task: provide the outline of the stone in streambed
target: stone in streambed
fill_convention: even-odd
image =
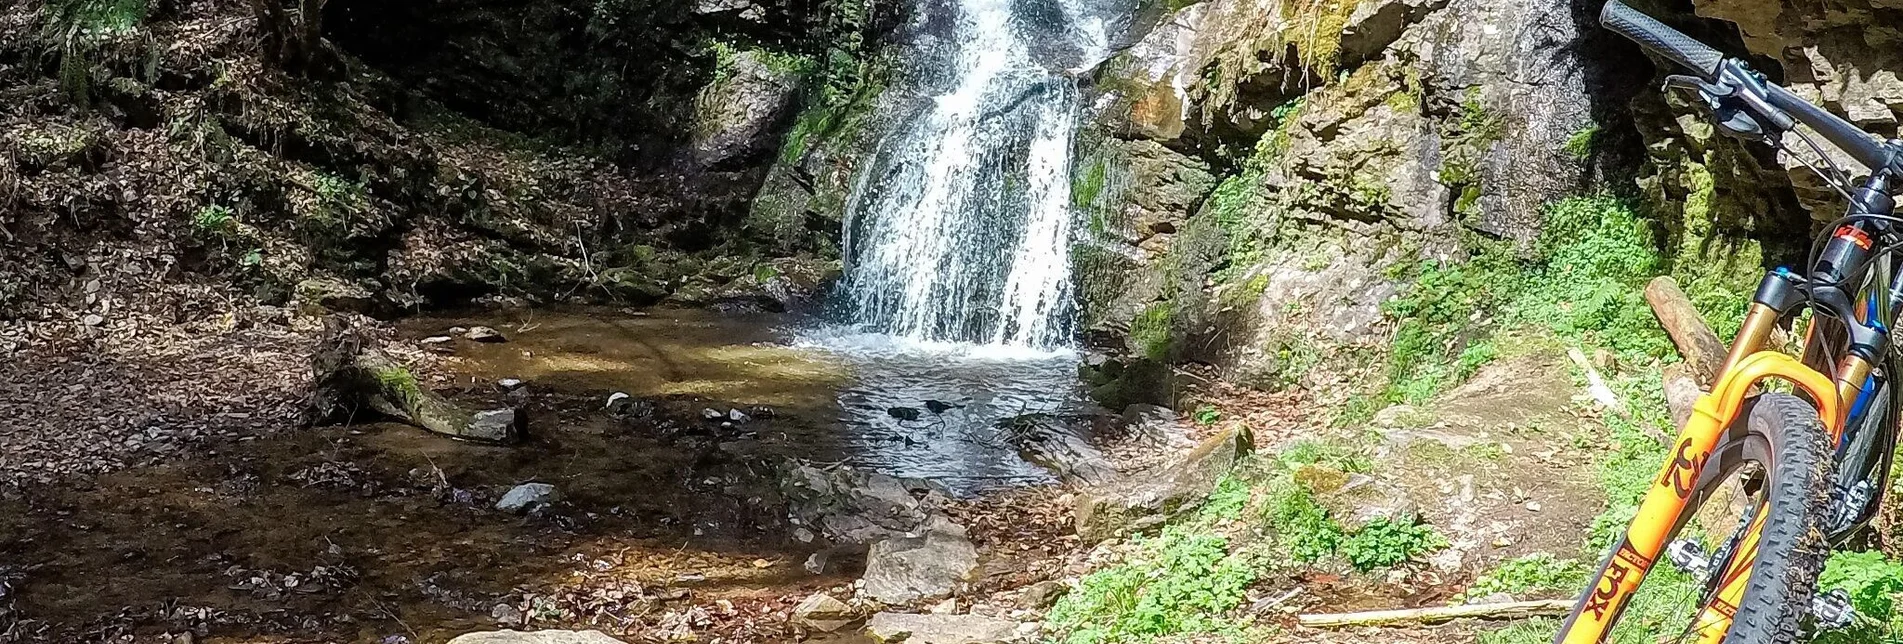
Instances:
[[[817,593],[803,600],[794,608],[792,617],[795,623],[816,631],[827,632],[837,631],[856,619],[851,608],[844,602],[824,593]]]
[[[922,536],[891,538],[872,544],[868,553],[863,590],[868,597],[886,604],[905,604],[923,600],[940,599],[951,595],[959,584],[967,580],[977,566],[977,550],[966,537],[964,527],[941,519],[934,522]]]
[[[978,615],[911,614],[883,612],[874,615],[867,625],[866,632],[874,641],[887,644],[901,642],[908,644],[997,644],[1013,639],[1018,624],[1014,621]]]
[[[518,513],[546,506],[560,499],[560,493],[554,485],[543,483],[526,483],[511,489],[494,507],[502,512]]]
[[[512,442],[521,435],[526,425],[525,415],[512,408],[504,408],[474,413],[471,421],[461,437],[482,441],[499,443]]]
[[[447,644],[626,644],[597,630],[579,631],[557,630],[544,630],[529,632],[520,632],[512,630],[502,630],[464,634],[450,640]]]
[[[490,327],[484,326],[475,326],[468,329],[464,335],[465,339],[476,342],[491,343],[497,343],[506,342],[507,338],[500,332]]]

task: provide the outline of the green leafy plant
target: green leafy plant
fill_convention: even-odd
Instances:
[[[1221,420],[1223,416],[1222,412],[1217,408],[1211,405],[1199,405],[1192,413],[1191,417],[1193,421],[1199,425],[1208,426],[1213,425]]]
[[[192,217],[190,221],[192,233],[200,238],[224,240],[237,233],[237,221],[231,209],[221,205],[209,205],[199,209]]]
[[[1364,571],[1393,566],[1409,561],[1418,554],[1445,547],[1449,542],[1430,526],[1420,524],[1411,518],[1399,520],[1379,518],[1348,535],[1338,543],[1340,554],[1357,570]]]
[[[1076,590],[1063,596],[1047,616],[1048,623],[1067,644],[1093,644],[1146,641],[1170,635],[1235,631],[1240,627],[1222,616],[1240,605],[1249,586],[1260,576],[1263,566],[1258,557],[1247,551],[1232,553],[1227,538],[1194,532],[1174,525],[1154,538],[1140,541],[1140,551],[1127,562],[1084,576]]]

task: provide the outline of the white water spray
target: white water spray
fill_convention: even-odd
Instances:
[[[847,217],[848,292],[855,321],[866,329],[917,341],[978,343],[1048,349],[1068,345],[1074,308],[1069,251],[1074,223],[1070,185],[1074,137],[1082,105],[1074,80],[1051,69],[1080,69],[1101,60],[1106,48],[1103,23],[1071,0],[1057,0],[1062,15],[1027,20],[1017,0],[957,0],[957,24],[948,41],[958,50],[947,70],[950,88],[888,134],[855,191]],[[1034,45],[1047,39],[1062,45],[1035,49],[1063,53],[1034,55]]]

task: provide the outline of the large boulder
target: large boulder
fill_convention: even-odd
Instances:
[[[873,616],[867,625],[866,632],[875,642],[915,644],[997,644],[1013,639],[1017,622],[978,615],[911,614],[883,612]]]
[[[790,62],[758,50],[747,50],[723,58],[718,78],[702,92],[697,101],[693,145],[694,162],[703,167],[713,167],[728,161],[743,159],[750,153],[757,152],[764,133],[781,123],[785,118],[801,82],[802,72]]]
[[[961,582],[966,581],[977,567],[977,552],[962,527],[939,518],[920,536],[887,539],[873,544],[868,552],[863,591],[868,597],[886,604],[904,604],[950,596]]]
[[[1199,506],[1220,480],[1233,469],[1237,462],[1252,451],[1252,437],[1245,428],[1236,427],[1206,440],[1173,464],[1153,475],[1137,474],[1107,485],[1093,488],[1079,494],[1074,513],[1076,531],[1084,541],[1096,541],[1126,532],[1139,531],[1159,525],[1182,511]]]
[[[449,640],[448,644],[626,644],[621,640],[617,639],[595,630],[582,631],[552,630],[525,632],[509,630],[465,634]]]

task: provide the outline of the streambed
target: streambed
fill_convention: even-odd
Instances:
[[[731,435],[734,449],[821,462],[850,464],[898,477],[928,480],[956,495],[1055,481],[1047,471],[1023,460],[996,427],[999,420],[1030,413],[1065,415],[1089,411],[1076,380],[1076,356],[1070,351],[908,340],[779,315],[718,313],[699,310],[662,310],[634,313],[608,309],[571,309],[506,315],[412,319],[400,326],[405,336],[420,339],[453,327],[483,324],[502,330],[509,343],[460,343],[449,367],[471,384],[516,377],[537,388],[578,397],[596,396],[603,402],[615,391],[642,398],[696,401],[715,411],[767,409],[771,417],[750,420]]]

